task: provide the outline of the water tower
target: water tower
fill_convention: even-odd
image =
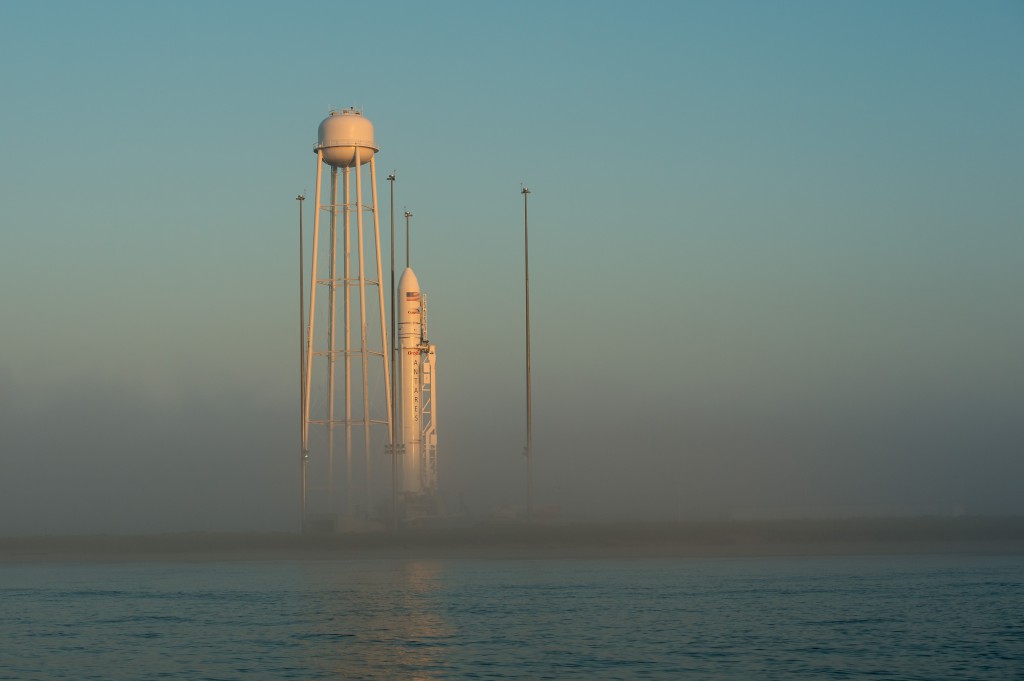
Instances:
[[[392,403],[388,345],[386,332],[375,160],[376,148],[372,123],[354,108],[334,111],[320,123],[316,147],[316,180],[308,328],[306,333],[302,445],[310,470],[309,501],[315,508],[303,508],[325,518],[368,516],[373,511],[374,457],[391,444]],[[323,240],[319,231],[323,214],[327,219],[330,234]],[[330,168],[329,190],[324,191],[323,166]],[[335,459],[339,448],[345,453],[343,470]],[[368,224],[372,219],[373,246],[369,246]],[[343,505],[338,503],[339,486],[343,494]],[[341,198],[339,202],[339,169],[341,176]]]

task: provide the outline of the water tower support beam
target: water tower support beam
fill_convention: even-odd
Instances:
[[[316,279],[319,235],[322,165],[322,149],[317,149],[317,156],[315,204],[313,246],[312,251],[309,330],[307,336],[306,371],[303,438],[308,447],[310,396],[312,372],[313,337],[315,322]]]
[[[363,194],[360,149],[357,145],[355,149],[357,229],[358,266],[360,307],[360,354],[363,389],[362,395],[364,439],[364,513],[368,513],[371,506],[371,491],[370,486],[372,466],[370,445],[371,441],[370,425],[371,423],[369,397],[367,329],[366,303],[365,288],[366,284],[362,198]]]
[[[330,248],[328,302],[328,344],[327,363],[328,397],[327,433],[328,441],[328,482],[328,510],[333,513],[335,506],[334,443],[335,415],[335,366],[336,352],[335,332],[336,326],[335,321],[337,241],[337,220],[338,174],[337,167],[331,167],[331,207],[329,224],[330,230]]]
[[[377,207],[378,203],[378,198],[375,167],[375,157],[371,157],[370,161],[372,192],[374,228],[377,274],[377,286],[379,294],[381,338],[381,346],[384,351],[384,368],[389,446],[393,444],[393,431],[391,427],[393,416],[391,393],[391,387],[389,347],[386,326],[384,296],[382,281],[382,259],[380,245],[381,240]]]
[[[344,186],[344,263],[343,267],[344,317],[345,404],[346,464],[346,483],[345,487],[347,516],[351,517],[354,513],[353,490],[352,479],[353,475],[352,454],[352,404],[351,373],[351,301],[350,272],[351,252],[350,167],[343,168]]]

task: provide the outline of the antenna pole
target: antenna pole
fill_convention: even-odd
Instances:
[[[529,269],[528,220],[528,198],[530,191],[525,185],[521,190],[524,202],[524,246],[525,278],[525,337],[526,359],[526,411],[527,441],[525,452],[527,463],[527,508],[528,516],[532,518],[533,513],[532,418],[531,356],[530,304]]]
[[[300,526],[302,531],[306,531],[306,502],[307,490],[306,477],[308,454],[302,434],[304,430],[305,398],[305,345],[304,324],[305,314],[304,310],[303,263],[303,207],[304,195],[300,194],[296,197],[299,210],[299,270],[298,284],[299,306],[299,329],[300,393]]]
[[[395,305],[395,252],[394,239],[395,235],[394,192],[395,172],[387,176],[390,187],[390,264],[391,268],[390,293],[391,331],[390,342],[391,364],[391,385],[392,417],[391,425],[392,435],[391,439],[392,471],[392,520],[395,528],[398,528],[398,469],[396,416],[397,412],[396,380],[396,351],[395,338],[396,328]]]

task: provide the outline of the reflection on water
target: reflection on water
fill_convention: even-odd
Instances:
[[[398,638],[393,642],[396,654],[395,659],[399,666],[414,673],[413,679],[429,679],[440,678],[431,670],[438,670],[442,665],[441,654],[447,641],[453,634],[453,629],[448,625],[439,609],[440,601],[435,597],[439,587],[440,564],[436,561],[409,561],[402,566],[401,571],[405,577],[397,605],[397,616],[390,618]]]
[[[390,676],[427,681],[442,678],[446,663],[444,653],[454,637],[454,627],[445,619],[441,594],[441,563],[429,560],[369,561],[357,566],[346,564],[334,572],[325,570],[323,564],[308,576],[317,582],[309,592],[317,595],[307,603],[308,621],[316,627],[309,641],[310,665],[344,678],[381,678]]]

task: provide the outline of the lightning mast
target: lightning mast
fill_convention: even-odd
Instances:
[[[526,445],[524,452],[527,462],[527,511],[529,516],[533,516],[533,463],[532,432],[532,405],[530,308],[529,265],[528,218],[528,197],[531,191],[523,185],[521,192],[524,202],[524,238],[525,304],[525,336],[526,366],[525,370],[526,384]]]

